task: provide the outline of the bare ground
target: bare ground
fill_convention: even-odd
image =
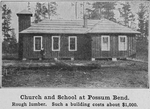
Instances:
[[[13,69],[13,68],[8,70],[8,74],[3,76],[3,87],[40,87],[61,88],[148,88],[148,64],[146,63],[137,62],[129,61],[121,61],[121,60],[116,62],[108,61],[94,61],[96,62],[93,62],[104,67],[87,69],[83,68],[78,69],[78,68],[73,69],[69,69],[69,70],[61,68],[57,69],[53,68],[34,69]],[[69,61],[65,61],[65,62],[70,63],[89,63],[89,61],[72,61],[74,62]]]

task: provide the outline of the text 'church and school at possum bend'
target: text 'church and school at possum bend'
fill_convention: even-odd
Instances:
[[[75,95],[56,95],[58,96],[54,95],[48,96],[43,96],[39,95],[35,96],[22,95],[21,94],[20,99],[25,100],[26,99],[27,100],[32,99],[32,100],[37,99],[41,100],[39,99],[49,99],[56,100],[54,99],[61,100],[82,100],[80,99],[86,100],[84,99],[89,100],[129,100],[128,96],[127,95],[123,96],[114,95],[110,96],[99,96],[95,95],[97,96],[93,95],[85,95],[87,96],[83,95],[79,96]]]

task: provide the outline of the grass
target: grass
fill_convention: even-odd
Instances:
[[[17,60],[18,58],[18,53],[14,53],[10,54],[11,53],[4,53],[6,54],[2,54],[2,59],[5,60]]]
[[[115,88],[148,88],[148,65],[147,63],[128,61],[119,61],[115,62],[109,61],[95,61],[94,63],[90,61],[64,61],[62,62],[71,63],[88,63],[94,65],[104,65],[109,66],[114,65],[114,67],[109,67],[93,68],[87,69],[83,68],[79,69],[75,68],[71,69],[62,69],[60,64],[60,68],[55,69],[57,68],[49,69],[51,68],[35,69],[16,69],[14,68],[8,69],[8,75],[4,75],[2,79],[2,83],[3,87],[39,87],[64,88]],[[137,43],[137,53],[136,58],[141,60],[148,61],[148,43],[144,41],[139,40]],[[11,63],[10,59],[16,59],[17,55],[12,56],[14,55],[7,56],[3,55],[3,59],[8,59]],[[17,63],[21,65],[22,62],[17,61],[14,63]],[[5,72],[3,68],[3,73]]]
[[[136,58],[141,60],[148,61],[148,41],[144,38],[140,38],[142,39],[137,40],[137,45],[136,50],[137,48]]]
[[[12,72],[7,75],[3,76],[3,87],[40,87],[63,88],[113,88],[147,88],[148,86],[147,81],[148,83],[148,68],[146,63],[142,63],[129,61],[119,61],[115,64],[120,64],[120,66],[111,67],[107,67],[86,69],[69,69],[71,70],[63,69],[48,69],[50,68],[44,69],[38,69],[34,70],[30,69],[19,70],[13,69],[9,69],[8,72]],[[101,64],[102,64],[100,61],[96,61],[96,63]],[[108,62],[110,64],[114,64],[114,63]],[[105,62],[106,65],[108,63],[106,62]]]

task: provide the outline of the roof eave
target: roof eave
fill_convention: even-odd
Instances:
[[[58,33],[54,32],[48,33],[50,32],[18,32],[21,34],[86,34],[88,33],[79,32],[81,33],[74,32],[70,33],[68,32],[64,33],[62,32]]]
[[[140,32],[87,32],[90,34],[95,34],[93,33],[98,34],[140,34]]]

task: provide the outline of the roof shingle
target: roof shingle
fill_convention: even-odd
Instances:
[[[23,14],[33,15],[32,14],[29,10],[28,10],[25,9],[20,12],[16,14],[18,15]]]
[[[119,24],[113,22],[106,19],[96,20],[87,20],[87,26],[85,29],[83,26],[83,20],[52,20],[46,19],[36,24],[34,24],[30,27],[20,32],[21,33],[57,33],[74,34],[78,34],[95,33],[140,33],[137,31],[135,31],[130,28],[123,26]]]

